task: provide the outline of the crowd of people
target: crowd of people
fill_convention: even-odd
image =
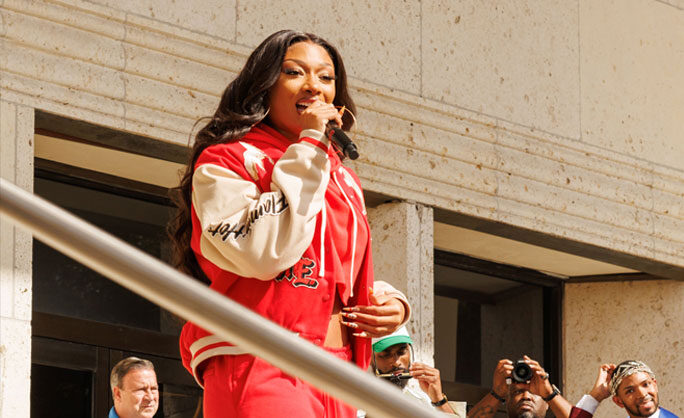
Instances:
[[[494,371],[491,391],[467,412],[467,418],[478,418],[493,417],[504,405],[508,418],[545,418],[549,409],[555,418],[591,418],[602,401],[610,397],[631,418],[678,418],[675,414],[659,405],[658,388],[654,372],[644,362],[631,360],[617,364],[604,364],[599,367],[598,375],[593,387],[574,407],[562,396],[559,389],[550,382],[550,377],[537,361],[525,356],[524,361],[531,371],[531,378],[526,381],[513,379],[514,363],[507,359],[500,360]],[[464,418],[449,402],[442,390],[439,370],[426,364],[413,361],[413,342],[404,326],[388,336],[374,339],[371,369],[376,376],[397,385],[408,398],[449,415],[458,415]],[[114,404],[107,418],[152,418],[159,408],[159,388],[153,364],[147,360],[134,357],[129,357],[122,360],[112,369],[110,381]],[[237,415],[230,415],[215,411],[210,415],[204,412],[204,416],[245,416],[238,410]],[[366,412],[357,409],[356,416],[362,418],[366,417]],[[417,382],[417,388],[411,386],[408,382]]]

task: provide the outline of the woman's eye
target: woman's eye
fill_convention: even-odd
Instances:
[[[283,72],[287,75],[299,75],[302,73],[298,70],[294,69],[285,69]]]
[[[320,76],[321,79],[328,82],[331,82],[335,80],[335,76],[328,75],[327,75]]]

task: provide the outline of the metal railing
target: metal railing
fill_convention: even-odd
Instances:
[[[4,179],[0,179],[0,213],[32,232],[35,237],[139,295],[260,357],[289,374],[304,379],[316,387],[348,403],[366,411],[374,417],[438,417],[443,415],[411,400],[389,384],[330,354],[283,328],[154,258],[47,201],[21,189]]]

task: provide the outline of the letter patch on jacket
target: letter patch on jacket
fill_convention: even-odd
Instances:
[[[243,156],[245,169],[246,169],[254,181],[258,181],[261,173],[265,173],[264,162],[267,159],[272,165],[274,161],[261,150],[245,142],[239,142],[245,149]]]
[[[295,265],[284,271],[274,279],[278,282],[280,282],[284,279],[288,280],[294,287],[299,287],[303,286],[312,289],[316,289],[319,283],[317,279],[314,278],[314,274],[316,266],[316,262],[303,256]]]
[[[208,226],[207,231],[212,237],[219,235],[224,242],[229,238],[235,239],[247,236],[251,231],[252,225],[256,223],[262,217],[268,215],[277,215],[285,211],[289,206],[283,193],[279,192],[263,200],[253,209],[248,213],[246,221],[239,223],[233,224],[226,222],[219,222]]]

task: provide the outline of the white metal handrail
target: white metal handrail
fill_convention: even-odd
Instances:
[[[377,417],[438,417],[442,414],[409,399],[391,385],[330,354],[283,328],[154,258],[47,201],[21,189],[8,181],[0,178],[0,213],[32,232],[35,237],[139,295],[260,357],[291,375],[302,378],[322,390]]]

